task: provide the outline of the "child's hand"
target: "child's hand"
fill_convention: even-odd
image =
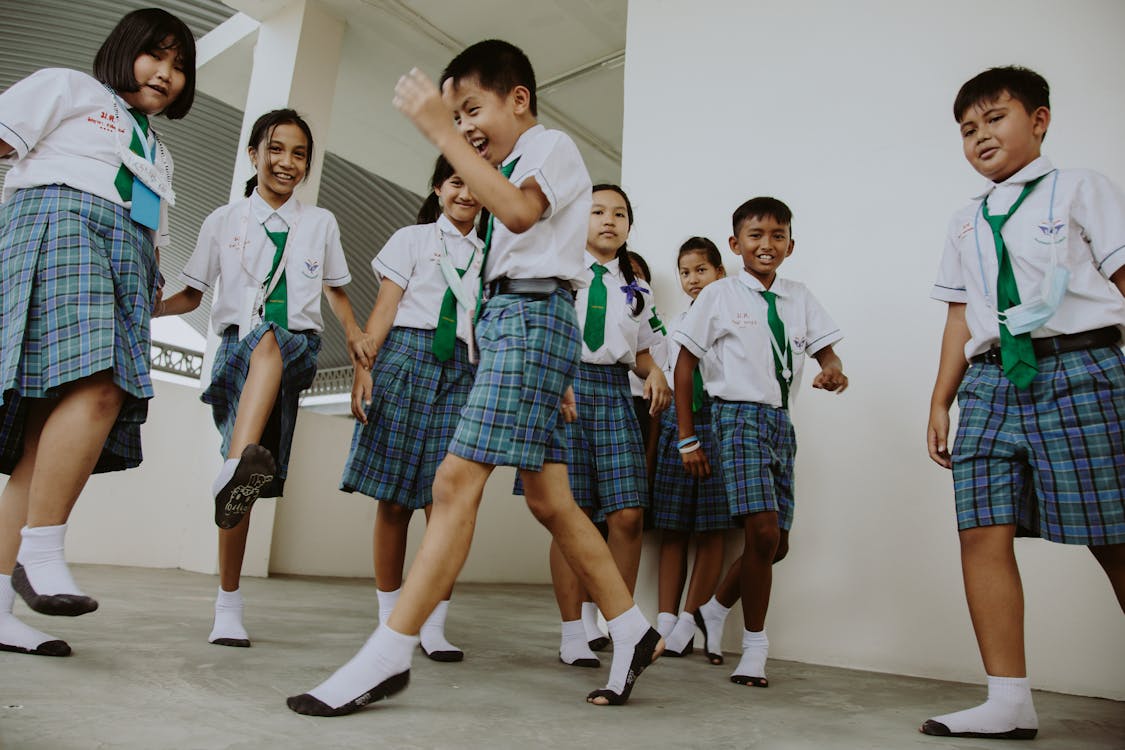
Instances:
[[[812,383],[812,387],[836,392],[838,394],[843,392],[848,386],[848,379],[841,369],[835,366],[829,365],[821,370],[814,379]]]
[[[576,404],[574,392],[572,387],[568,387],[562,397],[559,408],[565,422],[574,422],[577,418]]]
[[[377,352],[377,348],[374,337],[357,327],[348,333],[347,340],[348,350],[354,366],[368,371],[374,362]]]
[[[681,457],[686,472],[694,478],[700,480],[705,479],[711,475],[711,469],[707,457],[703,449],[701,448],[688,453],[681,453]]]
[[[649,415],[654,416],[661,414],[670,405],[672,398],[672,392],[662,371],[654,367],[645,380],[643,394],[644,398],[650,401]]]
[[[157,286],[157,288],[153,303],[151,317],[159,317],[163,315],[166,307],[163,298],[163,285]]]
[[[416,128],[434,144],[438,145],[442,137],[448,135],[452,129],[456,133],[451,111],[442,100],[440,91],[429,77],[418,69],[414,67],[410,72],[400,77],[395,87],[394,106],[413,122]]]
[[[951,469],[952,463],[947,444],[949,429],[949,414],[948,409],[937,405],[932,405],[927,431],[927,447],[930,458],[941,467]]]
[[[354,372],[351,402],[351,410],[354,417],[362,424],[367,424],[366,410],[371,405],[373,381],[369,370],[356,367]]]

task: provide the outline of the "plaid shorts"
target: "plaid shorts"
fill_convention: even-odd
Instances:
[[[653,527],[662,530],[687,532],[725,530],[733,527],[728,500],[721,476],[721,468],[715,448],[711,419],[711,400],[706,398],[702,407],[694,416],[695,434],[700,440],[701,448],[711,461],[712,474],[705,480],[696,480],[685,470],[678,447],[679,435],[675,405],[670,406],[661,417],[657,448],[657,458],[652,505]]]
[[[214,359],[211,383],[201,396],[201,400],[212,407],[214,421],[222,437],[221,454],[224,458],[228,455],[240,397],[249,371],[251,355],[265,333],[272,330],[279,346],[283,364],[280,391],[260,441],[261,445],[269,450],[275,459],[277,469],[274,481],[262,488],[261,497],[281,497],[283,491],[301,392],[311,385],[316,373],[316,363],[321,341],[316,332],[290,332],[271,322],[265,322],[239,342],[237,326],[230,326],[224,331]]]
[[[488,300],[476,330],[481,362],[448,452],[481,464],[514,466],[526,470],[540,471],[544,463],[566,463],[568,456],[566,436],[559,410],[562,395],[574,379],[581,353],[581,336],[571,294],[560,288],[544,299],[506,293]]]
[[[372,401],[367,411],[367,425],[356,423],[349,455],[339,489],[348,492],[359,492],[377,500],[388,501],[413,509],[420,509],[432,503],[432,487],[437,468],[446,455],[473,381],[474,367],[469,363],[467,346],[458,339],[453,357],[442,364],[431,352],[434,331],[395,326],[390,332],[372,367]]]
[[[1017,389],[1005,378],[999,365],[975,363],[968,368],[958,392],[960,415],[952,455],[958,529],[1014,523],[1020,536],[1040,536],[1055,542],[1089,545],[1125,543],[1125,353],[1113,346],[1066,353],[1039,359],[1040,372],[1027,390]]]
[[[0,472],[11,473],[22,454],[28,399],[57,398],[62,386],[105,370],[112,370],[114,383],[127,395],[93,472],[97,473],[132,468],[141,463],[140,425],[147,419],[148,400],[153,396],[150,363],[150,317],[158,275],[150,233],[131,220],[126,209],[110,201],[61,185],[21,189],[0,209],[0,460]]]
[[[647,479],[644,450],[634,410],[627,369],[622,366],[581,363],[574,384],[577,421],[565,424],[569,450],[568,475],[573,496],[580,507],[590,513],[595,522],[602,522],[608,514],[627,508],[647,506]],[[518,476],[514,493],[523,494]]]
[[[796,450],[795,434],[787,410],[757,403],[723,401],[716,398],[712,404],[712,421],[715,440],[718,444],[718,463],[727,495],[731,517],[736,518],[759,512],[777,511],[780,530],[789,530],[792,525],[794,510],[794,462]]]

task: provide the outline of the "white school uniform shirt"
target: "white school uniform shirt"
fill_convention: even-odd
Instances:
[[[474,303],[467,312],[458,305],[457,316],[457,337],[468,343],[471,333],[470,320],[475,311],[475,302],[479,295],[483,242],[472,229],[465,237],[443,213],[436,223],[410,226],[398,230],[370,263],[380,281],[389,280],[404,290],[394,321],[393,326],[432,330],[436,329],[440,310],[448,285],[440,267],[441,254],[447,250],[455,267],[461,269],[470,264],[461,280],[463,287]]]
[[[597,350],[591,351],[583,340],[581,360],[585,363],[602,365],[623,364],[629,367],[635,365],[637,352],[659,345],[662,337],[659,331],[653,331],[648,321],[654,307],[650,286],[642,280],[638,280],[637,284],[648,292],[641,292],[642,302],[640,313],[633,315],[633,305],[628,304],[626,294],[622,289],[626,284],[618,259],[614,258],[603,264],[608,271],[602,276],[607,291],[604,342]],[[575,302],[576,312],[581,327],[585,324],[588,307],[589,287],[578,289]],[[589,276],[594,277],[589,267],[598,262],[589,252],[584,251],[584,260]]]
[[[1058,264],[1070,270],[1069,286],[1060,306],[1046,324],[1030,333],[1033,338],[1079,333],[1113,325],[1125,332],[1125,299],[1109,278],[1125,264],[1125,192],[1101,174],[1087,170],[1055,170],[1047,157],[1040,157],[1000,184],[989,183],[988,188],[953,216],[931,298],[947,302],[966,303],[966,317],[971,337],[964,350],[967,359],[999,344],[999,326],[996,308],[997,255],[991,229],[980,213],[983,200],[993,216],[1007,213],[1027,182],[1046,174],[1001,230],[1022,301],[1033,299],[1050,264],[1051,252],[1058,252]]]
[[[688,311],[684,311],[670,321],[667,327],[668,334],[661,353],[663,358],[656,360],[664,371],[669,387],[674,391],[675,387],[674,378],[674,372],[682,345],[675,337],[675,333],[682,328]],[[713,379],[721,376],[721,368],[717,358],[716,351],[713,347],[700,360],[699,364],[701,375],[706,383],[709,374]]]
[[[771,335],[767,320],[767,303],[760,293],[764,288],[758,280],[743,269],[737,275],[712,282],[701,291],[672,338],[705,363],[701,371],[706,391],[710,396],[728,401],[753,402],[781,408],[781,392],[776,373]],[[805,354],[811,356],[842,339],[844,335],[804,284],[776,276],[769,290],[777,295],[777,308],[793,353],[793,377],[789,392],[789,403],[791,407],[799,390]],[[713,353],[715,366],[708,366],[705,356]]]
[[[16,162],[6,174],[1,200],[6,202],[18,189],[57,184],[65,185],[129,208],[132,201],[123,201],[114,184],[122,162],[118,152],[118,143],[128,146],[134,130],[126,106],[119,102],[115,111],[115,93],[94,78],[76,70],[47,67],[14,84],[0,95],[0,139],[12,146]],[[159,228],[153,235],[155,247],[164,247],[170,242],[167,219],[167,202],[161,199]],[[171,183],[173,160],[166,149],[157,147],[155,167]],[[155,145],[155,137],[150,126],[149,146]]]
[[[211,290],[219,277],[222,282],[212,302],[212,321],[215,332],[221,334],[229,326],[239,324],[246,289],[259,289],[272,267],[276,248],[265,231],[290,231],[286,243],[285,274],[287,290],[288,331],[321,331],[324,327],[320,304],[322,285],[343,286],[351,281],[335,216],[325,209],[302,204],[293,196],[275,211],[255,190],[251,196],[219,208],[210,214],[201,227],[196,247],[180,277],[185,284],[201,291]]]
[[[548,207],[538,222],[521,234],[513,233],[496,218],[485,270],[486,283],[499,278],[558,278],[569,282],[576,289],[587,285],[590,273],[583,261],[592,198],[590,178],[575,142],[565,133],[536,125],[522,133],[503,165],[519,160],[509,180],[518,186],[532,176],[548,200]]]

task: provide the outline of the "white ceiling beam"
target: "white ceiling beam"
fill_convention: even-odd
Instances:
[[[216,27],[196,42],[196,64],[197,70],[218,57],[224,52],[258,31],[260,23],[246,14],[239,12]]]

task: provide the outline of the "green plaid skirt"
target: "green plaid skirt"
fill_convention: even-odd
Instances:
[[[57,398],[63,385],[111,369],[114,383],[126,393],[125,401],[94,469],[94,473],[133,468],[141,462],[140,426],[147,418],[147,402],[153,395],[150,365],[150,316],[158,275],[150,233],[130,219],[127,210],[115,203],[62,185],[22,189],[0,208],[0,458],[0,472],[11,473],[22,454],[28,399]]]

